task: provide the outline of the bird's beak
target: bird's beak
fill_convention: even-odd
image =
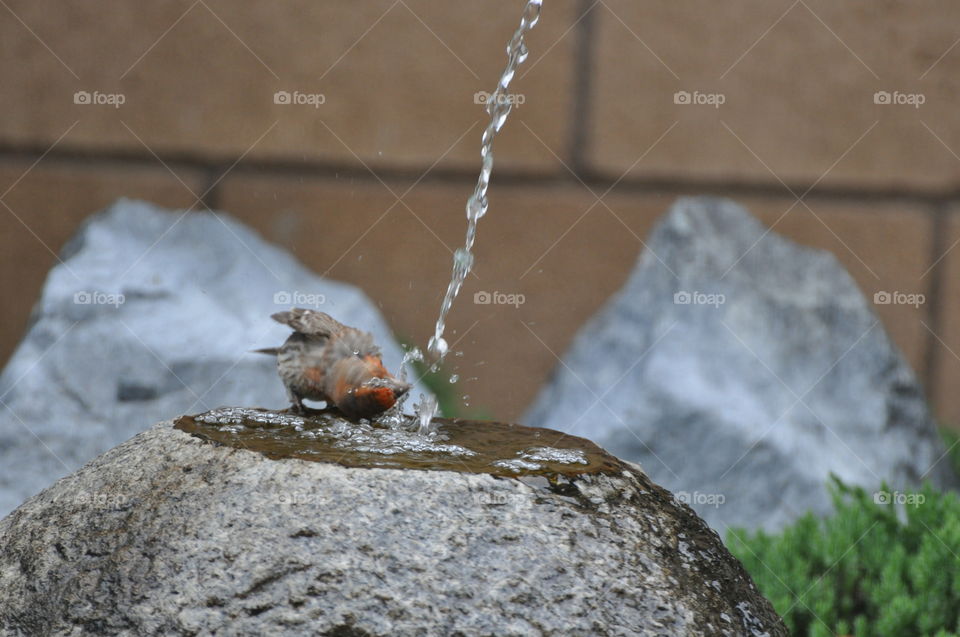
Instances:
[[[394,377],[389,376],[381,378],[374,378],[368,381],[364,385],[365,387],[376,388],[376,387],[387,388],[391,390],[395,397],[399,397],[405,395],[412,388],[411,384],[400,381]]]
[[[391,384],[391,388],[394,392],[395,396],[400,397],[406,394],[412,388],[412,384],[405,383],[400,381],[394,380]]]

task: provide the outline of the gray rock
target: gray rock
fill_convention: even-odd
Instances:
[[[540,476],[505,478],[486,473],[431,470],[362,468],[293,459],[270,459],[257,452],[213,443],[174,429],[168,421],[134,437],[25,503],[0,524],[0,634],[329,635],[787,635],[785,627],[717,536],[687,507],[634,468],[606,455],[616,468],[552,483]]]
[[[227,404],[254,404],[280,408],[288,402],[271,359],[248,350],[281,344],[290,331],[268,319],[270,314],[294,305],[316,306],[346,323],[371,331],[383,348],[388,369],[395,373],[403,356],[375,305],[357,288],[318,277],[298,263],[289,253],[269,244],[250,229],[223,214],[169,212],[146,203],[122,200],[89,220],[63,250],[62,263],[51,270],[27,334],[0,377],[0,399],[6,407],[0,411],[0,517],[22,501],[99,454],[154,423],[185,412]]]
[[[832,507],[825,487],[830,471],[849,483],[876,489],[884,479],[898,490],[928,479],[941,488],[957,486],[916,377],[888,337],[867,300],[832,254],[802,247],[774,233],[730,200],[681,199],[657,226],[625,287],[582,329],[565,358],[526,416],[527,425],[549,426],[594,440],[620,457],[641,463],[652,477],[685,498],[715,528],[723,531],[727,525],[778,529],[809,509],[825,515]]]

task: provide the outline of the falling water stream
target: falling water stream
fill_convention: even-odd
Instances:
[[[519,25],[506,47],[508,61],[495,90],[486,102],[486,110],[491,118],[482,135],[480,152],[482,160],[481,170],[475,189],[466,204],[467,230],[464,246],[454,252],[452,275],[443,299],[433,335],[429,341],[426,357],[430,370],[437,370],[448,352],[449,347],[443,336],[447,317],[466,277],[472,269],[474,258],[472,250],[476,236],[478,221],[488,210],[487,192],[494,162],[492,147],[494,138],[504,125],[512,108],[513,102],[509,97],[507,90],[519,66],[527,59],[529,52],[524,40],[525,34],[536,25],[539,19],[542,0],[527,0]],[[432,396],[423,396],[415,408],[421,434],[427,433],[437,410],[437,399]],[[424,357],[418,350],[411,350],[403,363]]]
[[[214,443],[256,451],[275,459],[294,458],[368,467],[438,469],[487,473],[506,476],[572,477],[595,473],[617,473],[620,462],[588,441],[557,432],[500,423],[480,423],[458,419],[435,418],[438,404],[434,396],[421,396],[413,417],[404,414],[402,399],[378,419],[349,422],[331,412],[311,410],[305,415],[248,408],[223,408],[178,419],[176,428]],[[401,380],[407,381],[406,363],[418,361],[432,371],[438,370],[450,348],[444,337],[446,319],[472,265],[478,221],[488,210],[487,192],[493,167],[492,141],[504,125],[514,103],[507,91],[519,65],[529,56],[523,36],[538,23],[542,0],[526,0],[520,24],[507,45],[508,61],[494,92],[486,100],[486,110],[490,118],[481,138],[482,165],[477,184],[466,205],[467,227],[464,245],[454,252],[453,270],[427,350],[412,348],[406,352],[399,370]]]

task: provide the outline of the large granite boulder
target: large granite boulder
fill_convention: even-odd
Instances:
[[[189,411],[227,404],[255,404],[282,407],[288,403],[271,359],[248,350],[280,344],[290,331],[268,319],[272,313],[298,305],[327,311],[343,322],[372,331],[384,350],[386,366],[396,373],[403,354],[374,304],[358,288],[317,277],[288,253],[264,241],[255,232],[223,214],[169,212],[143,202],[120,200],[107,210],[89,219],[62,251],[61,262],[49,274],[27,335],[0,376],[0,395],[6,408],[0,409],[0,517],[22,501],[99,454],[157,422]]]
[[[868,301],[830,253],[802,247],[770,231],[734,202],[704,197],[679,200],[655,229],[627,284],[583,329],[526,416],[526,424],[552,427],[594,440],[622,458],[641,463],[652,477],[686,499],[716,529],[737,525],[778,529],[807,510],[828,513],[831,507],[826,485],[831,471],[846,482],[876,488],[884,480],[900,490],[926,479],[943,488],[957,485],[916,377],[890,340]]]
[[[231,409],[159,424],[105,454],[28,501],[0,523],[0,635],[87,634],[392,636],[397,635],[786,635],[786,629],[737,560],[694,512],[637,470],[586,441],[548,430],[490,423],[442,421],[439,432],[425,439],[400,430],[347,423],[327,414],[306,420],[272,412]]]

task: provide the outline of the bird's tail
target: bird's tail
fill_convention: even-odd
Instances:
[[[265,348],[261,349],[251,350],[251,353],[258,353],[268,355],[275,356],[279,354],[279,348],[276,347],[272,348]]]

